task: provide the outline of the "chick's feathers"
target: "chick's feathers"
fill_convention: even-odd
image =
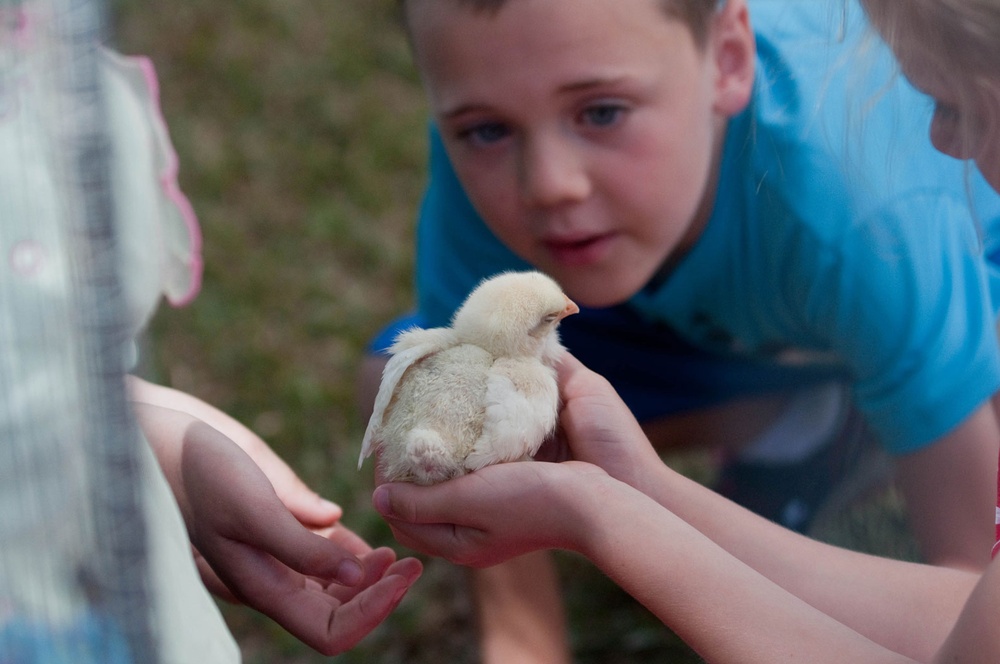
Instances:
[[[532,456],[555,427],[559,402],[555,368],[562,350],[557,331],[559,320],[579,310],[552,279],[538,272],[507,272],[481,282],[455,314],[450,328],[414,329],[401,333],[394,342],[363,442],[358,468],[373,451],[380,450],[382,470],[387,479],[432,484],[493,464]]]

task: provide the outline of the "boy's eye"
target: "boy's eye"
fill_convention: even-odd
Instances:
[[[478,145],[488,145],[499,141],[507,137],[510,133],[509,128],[504,124],[497,122],[486,122],[464,129],[459,132],[459,137]]]
[[[599,127],[611,126],[620,120],[625,111],[623,106],[616,104],[598,104],[589,107],[584,110],[582,114],[582,120],[588,124]]]

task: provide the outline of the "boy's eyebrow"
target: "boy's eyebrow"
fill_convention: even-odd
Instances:
[[[470,113],[482,112],[491,110],[490,107],[484,104],[476,103],[470,103],[468,104],[463,104],[453,109],[444,111],[440,116],[444,119],[452,119]]]
[[[627,80],[628,77],[624,75],[617,75],[619,76],[595,77],[564,85],[559,88],[559,92],[576,92],[591,88],[618,84]]]
[[[625,75],[616,75],[605,77],[594,77],[565,84],[558,88],[558,93],[574,93],[604,86],[613,86],[627,81],[629,77]],[[444,111],[441,117],[448,118],[460,116],[466,113],[487,110],[491,110],[487,104],[473,102],[473,103],[462,104],[453,109]]]

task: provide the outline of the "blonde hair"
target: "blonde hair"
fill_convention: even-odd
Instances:
[[[989,116],[977,120],[985,123],[990,136],[1000,136],[1000,0],[860,0],[872,23],[896,54],[903,57],[917,49],[934,65],[940,78],[952,81],[962,107],[989,109]]]

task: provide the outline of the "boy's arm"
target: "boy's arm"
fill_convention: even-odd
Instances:
[[[838,266],[812,295],[835,293],[829,302],[815,307],[826,312],[815,317],[816,329],[829,328],[832,346],[844,357],[855,379],[855,401],[879,440],[895,458],[898,483],[905,498],[908,515],[925,560],[934,563],[982,570],[989,561],[993,531],[999,432],[989,398],[1000,388],[1000,360],[991,290],[992,273],[979,248],[980,241],[969,215],[969,199],[943,186],[906,192],[847,232]],[[1000,217],[997,206],[977,207],[977,211]]]
[[[922,546],[922,552],[929,563],[981,571],[990,561],[990,552],[995,540],[995,509],[997,490],[997,460],[1000,453],[1000,432],[992,405],[988,401],[950,433],[918,451],[897,457],[897,481],[906,503],[912,530]]]

